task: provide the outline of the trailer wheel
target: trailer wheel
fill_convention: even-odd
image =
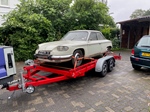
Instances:
[[[112,58],[108,60],[108,72],[111,72],[113,70],[114,64],[114,59]]]
[[[102,66],[102,71],[100,73],[101,76],[104,77],[106,76],[108,70],[108,66],[107,61],[105,61]]]
[[[26,92],[29,94],[31,94],[35,91],[35,87],[33,86],[29,86],[26,88]]]

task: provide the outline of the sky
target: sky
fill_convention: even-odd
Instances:
[[[130,15],[137,9],[147,10],[150,9],[150,0],[108,0],[108,4],[107,4],[109,8],[109,11],[111,15],[114,19],[115,22],[118,22],[128,20],[130,19]]]

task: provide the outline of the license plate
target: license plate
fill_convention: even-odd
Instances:
[[[143,51],[142,56],[149,57],[150,57],[150,53],[146,53],[144,52]]]

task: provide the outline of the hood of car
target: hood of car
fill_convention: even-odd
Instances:
[[[53,41],[55,42],[50,42],[39,44],[39,50],[52,50],[57,47],[60,46],[69,46],[67,47],[71,46],[82,45],[86,44],[86,41]]]

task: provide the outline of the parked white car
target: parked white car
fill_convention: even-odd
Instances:
[[[56,63],[66,62],[72,60],[72,64],[76,63],[75,62],[73,56],[76,58],[83,57],[94,57],[99,55],[102,54],[107,51],[107,47],[112,47],[112,42],[104,37],[100,31],[92,30],[76,30],[74,31],[70,31],[59,41],[49,42],[43,43],[38,45],[38,48],[35,53],[35,57],[39,60]],[[77,66],[81,65],[83,60],[78,60],[77,62]]]

